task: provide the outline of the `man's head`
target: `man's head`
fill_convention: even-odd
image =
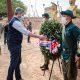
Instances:
[[[15,9],[15,14],[18,18],[22,18],[20,17],[24,16],[24,10],[22,8],[18,7]]]
[[[76,5],[75,4],[75,1],[77,0],[69,0],[69,4],[72,6]]]
[[[33,22],[29,22],[29,25],[33,24],[31,23]]]
[[[49,19],[49,14],[48,13],[44,13],[43,15],[42,13],[42,17],[46,20],[45,21]]]
[[[67,11],[63,11],[61,12],[62,18],[63,19],[64,17],[63,23],[65,20],[65,24],[67,24],[71,21],[72,21],[73,18],[77,18],[72,14],[74,13],[70,10],[65,10]]]

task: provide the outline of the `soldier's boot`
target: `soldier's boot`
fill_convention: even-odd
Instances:
[[[48,70],[49,69],[48,64],[49,66],[49,59],[45,61],[44,65],[43,65],[40,67],[42,71],[43,70]]]
[[[20,80],[25,80],[21,78]]]
[[[48,70],[49,68],[48,69],[48,64],[43,64],[45,65],[40,66],[41,70]]]

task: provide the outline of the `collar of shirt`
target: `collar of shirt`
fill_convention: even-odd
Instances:
[[[19,20],[20,20],[16,15],[12,16],[15,17]]]
[[[69,27],[72,23],[72,21],[70,21],[66,26],[65,24],[65,28]]]

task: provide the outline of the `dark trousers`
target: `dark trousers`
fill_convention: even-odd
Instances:
[[[44,65],[45,63],[48,67],[50,59],[49,58],[46,54],[42,54],[44,55]]]
[[[30,42],[30,36],[28,36],[27,42]]]
[[[7,80],[13,80],[13,74],[15,70],[15,74],[16,80],[20,80],[21,78],[20,70],[21,58],[21,46],[16,46],[13,48],[9,48],[10,54],[11,55],[10,58],[11,58],[10,65],[8,71],[8,73]]]
[[[77,68],[76,64],[74,60],[72,62],[71,57],[70,59],[66,61],[67,60],[62,60],[62,64],[63,72],[64,80],[77,80]]]
[[[7,40],[7,32],[4,32],[4,43],[6,46]]]

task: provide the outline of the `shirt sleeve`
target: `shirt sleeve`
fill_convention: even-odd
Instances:
[[[76,26],[74,26],[71,31],[72,31],[73,36],[75,37],[77,41],[80,41],[80,29]]]
[[[12,28],[14,28],[23,34],[27,36],[29,35],[30,31],[26,29],[22,23],[18,21],[15,21],[12,26],[14,27]]]

